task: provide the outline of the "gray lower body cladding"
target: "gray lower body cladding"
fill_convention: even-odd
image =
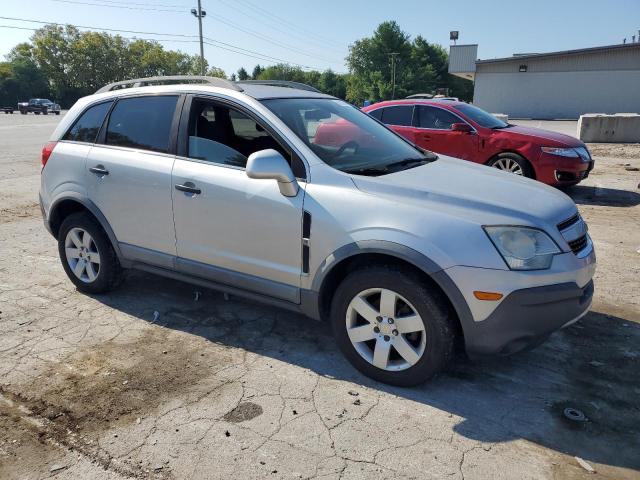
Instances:
[[[486,320],[468,325],[465,329],[465,343],[469,355],[499,354],[504,355],[518,352],[537,345],[546,339],[550,334],[580,318],[588,309],[591,303],[594,291],[594,285],[592,280],[582,288],[573,283],[565,283],[517,290],[508,295]]]

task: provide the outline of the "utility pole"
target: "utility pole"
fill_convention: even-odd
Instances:
[[[205,67],[204,52],[203,43],[202,22],[202,18],[206,16],[206,11],[202,10],[201,5],[201,0],[198,0],[198,6],[197,10],[192,8],[191,13],[198,19],[199,29],[200,52],[201,64],[201,75],[205,75]]]
[[[390,58],[391,65],[392,81],[392,99],[396,98],[395,97],[396,77],[396,64],[399,59],[398,60],[399,53],[395,52],[393,52],[388,54]]]

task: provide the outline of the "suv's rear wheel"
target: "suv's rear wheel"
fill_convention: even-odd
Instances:
[[[398,268],[381,266],[364,269],[350,274],[339,286],[333,301],[331,318],[335,337],[340,350],[356,368],[366,375],[378,381],[401,386],[409,386],[421,383],[431,378],[449,362],[452,355],[454,335],[449,315],[438,294],[426,286],[418,276]]]
[[[118,285],[122,277],[122,270],[112,246],[107,236],[99,224],[89,215],[85,213],[77,213],[69,216],[62,223],[58,236],[58,242],[59,254],[66,273],[79,290],[89,293],[102,293],[113,289]]]
[[[507,152],[498,155],[487,164],[490,166],[514,174],[530,178],[534,177],[528,161],[518,154]]]

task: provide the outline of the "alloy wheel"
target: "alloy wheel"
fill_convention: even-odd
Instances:
[[[65,251],[66,259],[71,270],[78,279],[85,283],[92,283],[98,276],[100,269],[100,255],[94,240],[87,231],[79,227],[75,227],[68,231],[65,240]]]
[[[501,158],[491,165],[495,168],[512,173],[523,176],[524,172],[522,168],[519,163],[514,160],[510,158]]]
[[[421,317],[415,307],[399,294],[391,290],[382,288],[373,288],[362,291],[353,298],[348,306],[346,314],[346,327],[348,336],[353,346],[360,356],[376,367],[386,371],[398,371],[408,369],[417,363],[424,354],[426,345],[426,330]]]

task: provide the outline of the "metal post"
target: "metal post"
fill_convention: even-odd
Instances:
[[[202,21],[202,15],[201,0],[198,0],[198,12],[199,34],[200,46],[201,68],[201,73],[204,77],[205,73],[204,52],[203,44]]]
[[[198,0],[198,6],[197,10],[192,8],[191,13],[198,19],[199,29],[200,54],[201,62],[201,75],[205,75],[205,70],[204,51],[203,44],[202,21],[202,17],[206,16],[206,12],[202,10],[201,4],[201,0]]]
[[[395,52],[393,52],[388,54],[390,57],[391,64],[392,80],[392,99],[396,98],[395,97],[396,77],[396,63],[399,53]]]

